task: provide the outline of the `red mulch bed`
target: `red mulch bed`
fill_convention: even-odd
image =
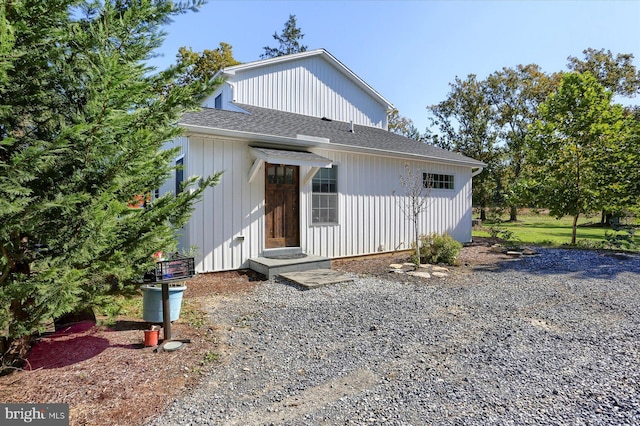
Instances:
[[[192,321],[184,315],[187,311],[199,313],[207,298],[222,294],[245,293],[257,285],[265,278],[250,271],[235,271],[215,274],[202,274],[188,281],[188,288],[184,295],[183,314],[172,326],[172,337],[192,339],[178,351],[155,353],[153,347],[144,347],[144,331],[151,326],[139,318],[119,318],[112,328],[97,326],[91,322],[84,322],[56,332],[40,336],[30,352],[25,369],[0,377],[0,401],[16,403],[68,403],[70,407],[70,425],[140,425],[167,407],[170,402],[198,382],[201,374],[216,365],[209,353],[223,354],[224,347],[218,343],[216,327],[204,321]]]

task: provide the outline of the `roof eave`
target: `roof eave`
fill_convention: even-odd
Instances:
[[[426,161],[452,165],[462,166],[474,168],[482,168],[486,167],[486,164],[470,158],[468,159],[452,159],[422,154],[407,153],[390,150],[386,150],[374,148],[370,148],[348,145],[333,143],[331,143],[331,148],[345,152],[357,152],[390,158],[404,159],[409,160]]]
[[[302,135],[298,135],[295,138],[291,137],[250,132],[209,127],[183,123],[178,123],[178,125],[186,130],[187,135],[192,134],[201,134],[219,136],[242,139],[259,142],[274,143],[287,146],[295,146],[312,147],[320,145],[324,145],[329,143],[329,139]]]
[[[459,159],[451,159],[421,154],[406,153],[396,151],[362,147],[329,142],[331,141],[327,138],[308,136],[299,134],[295,138],[290,137],[242,131],[208,127],[182,123],[177,124],[184,128],[188,134],[203,134],[227,137],[274,144],[283,146],[300,147],[313,147],[346,152],[366,153],[372,155],[402,159],[407,159],[419,161],[427,161],[445,164],[476,168],[485,168],[486,164],[476,160],[463,158]]]

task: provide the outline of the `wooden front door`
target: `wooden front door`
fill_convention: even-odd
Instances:
[[[266,163],[265,168],[265,212],[266,248],[293,247],[299,246],[299,166],[279,165]]]

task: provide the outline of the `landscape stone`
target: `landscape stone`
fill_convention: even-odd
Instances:
[[[396,269],[400,269],[404,266],[401,264],[390,264],[389,267],[392,268]]]
[[[507,251],[506,254],[510,256],[522,256],[523,253],[519,251]]]
[[[405,274],[409,275],[424,278],[430,278],[431,276],[428,272],[416,271],[410,271]]]
[[[431,274],[435,277],[443,278],[448,277],[448,274],[445,272],[434,272]]]
[[[432,271],[437,272],[448,272],[449,270],[448,268],[439,266],[433,266],[432,269]]]

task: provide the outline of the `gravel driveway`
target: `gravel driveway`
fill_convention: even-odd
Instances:
[[[503,263],[499,269],[452,275],[448,278],[404,283],[394,273],[389,280],[359,277],[354,282],[307,291],[269,280],[247,295],[218,298],[211,309],[211,323],[224,325],[224,339],[230,350],[225,362],[204,379],[202,385],[171,406],[154,424],[287,425],[316,425],[371,424],[385,425],[586,424],[640,424],[640,256],[616,256],[576,250],[542,249],[538,256]]]

